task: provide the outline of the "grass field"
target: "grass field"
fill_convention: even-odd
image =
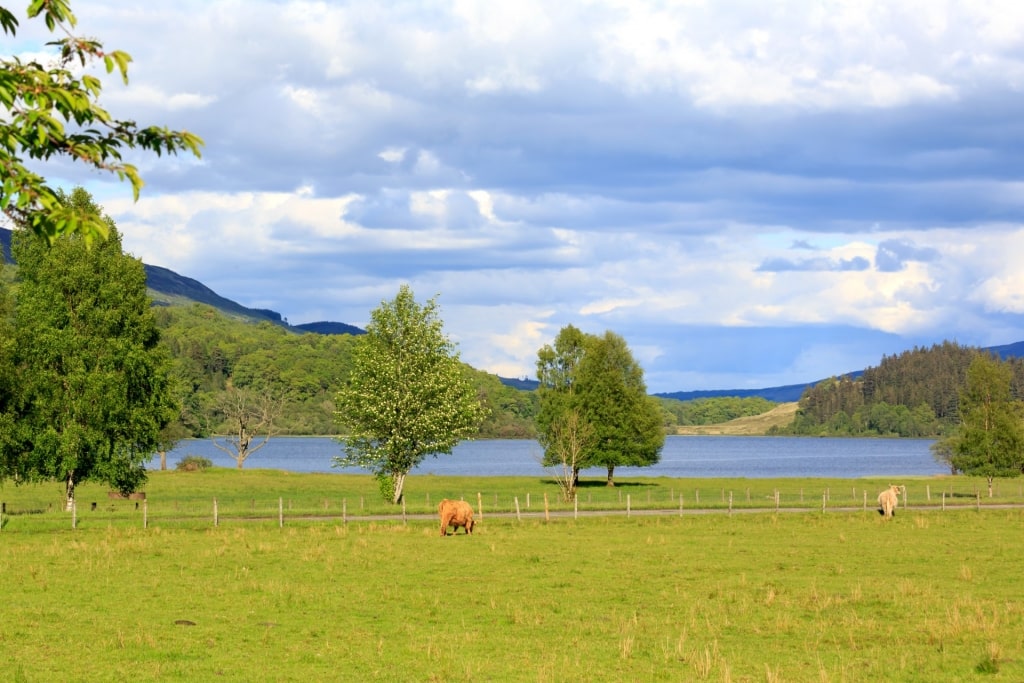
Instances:
[[[368,521],[382,510],[369,476],[216,471],[203,473],[156,473],[147,487],[148,529],[131,502],[107,502],[105,491],[81,487],[79,501],[99,500],[98,510],[79,509],[77,530],[71,530],[68,513],[48,510],[60,497],[54,485],[0,488],[10,511],[0,535],[0,663],[4,680],[25,681],[1014,681],[1024,680],[1024,595],[1021,590],[1024,511],[976,506],[974,479],[936,478],[906,481],[912,503],[890,522],[859,506],[865,490],[876,492],[888,482],[856,480],[646,480],[616,488],[583,487],[594,509],[619,510],[619,493],[665,513],[589,517],[497,516],[509,499],[531,497],[534,514],[547,491],[552,509],[571,510],[566,504],[555,505],[553,484],[534,478],[410,478],[409,520]],[[439,538],[436,521],[411,517],[444,496],[474,499],[480,490],[486,512],[474,535]],[[802,513],[753,512],[728,515],[722,491],[731,491],[737,511],[774,501],[774,490]],[[1020,503],[1018,480],[1001,482],[998,503]],[[208,512],[214,495],[225,516],[215,528]],[[936,499],[943,490],[963,506],[941,510]],[[292,501],[283,529],[278,527],[278,501]],[[694,514],[698,490],[708,514]],[[334,515],[344,499],[349,523]],[[675,513],[682,493],[685,514]],[[819,512],[825,490],[829,508]]]

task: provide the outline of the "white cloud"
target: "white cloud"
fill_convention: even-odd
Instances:
[[[203,159],[136,157],[147,183],[139,204],[129,204],[125,188],[108,192],[96,173],[57,163],[50,176],[95,188],[125,234],[125,246],[148,262],[178,270],[245,304],[274,308],[293,321],[332,319],[358,324],[404,281],[424,298],[441,292],[446,324],[470,363],[505,374],[532,376],[535,352],[566,324],[621,333],[649,366],[648,385],[656,391],[809,381],[921,342],[1004,343],[1024,338],[1024,282],[1017,273],[1024,213],[1019,127],[1024,70],[1024,4],[1009,2],[838,0],[821,6],[795,0],[768,3],[648,2],[634,0],[450,2],[155,0],[137,13],[112,0],[95,0],[77,10],[83,31],[133,55],[130,85],[108,84],[103,99],[115,117],[188,129],[207,139]],[[735,348],[759,348],[759,365],[737,367]]]

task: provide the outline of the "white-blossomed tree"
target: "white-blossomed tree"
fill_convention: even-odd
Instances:
[[[374,472],[386,501],[401,502],[407,474],[429,455],[449,454],[458,443],[476,433],[487,414],[455,347],[445,334],[435,298],[420,306],[408,285],[402,285],[394,301],[383,301],[371,314],[371,321],[355,345],[351,375],[337,396],[336,417],[345,434],[342,438],[346,455],[334,458],[335,466],[363,468]]]

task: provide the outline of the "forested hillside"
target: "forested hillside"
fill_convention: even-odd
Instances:
[[[269,322],[253,323],[232,318],[206,304],[158,307],[156,316],[163,340],[174,360],[183,410],[177,428],[170,432],[177,436],[197,436],[228,431],[228,416],[223,409],[223,400],[227,389],[240,390],[261,399],[265,399],[278,408],[273,424],[280,434],[336,434],[334,396],[350,371],[351,350],[355,337],[347,334],[300,334]],[[464,366],[491,414],[478,437],[528,438],[534,435],[533,418],[536,408],[535,396],[503,385],[498,377]]]
[[[958,422],[959,393],[965,382],[967,369],[975,355],[989,351],[947,342],[927,348],[915,348],[897,355],[883,357],[878,367],[867,368],[860,377],[834,377],[819,383],[805,391],[799,402],[797,417],[790,428],[773,432],[813,435],[866,435],[924,437],[937,437],[948,433]],[[1015,398],[1024,398],[1024,362],[1014,357],[1002,361],[1011,365],[1013,377],[1012,391]]]

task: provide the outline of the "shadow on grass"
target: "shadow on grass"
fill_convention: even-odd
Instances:
[[[614,487],[608,487],[606,480],[580,480],[577,485],[577,489],[606,489],[652,487],[657,487],[659,484],[652,482],[628,481],[616,481]],[[558,482],[554,479],[546,478],[541,482],[548,485],[557,486]]]

